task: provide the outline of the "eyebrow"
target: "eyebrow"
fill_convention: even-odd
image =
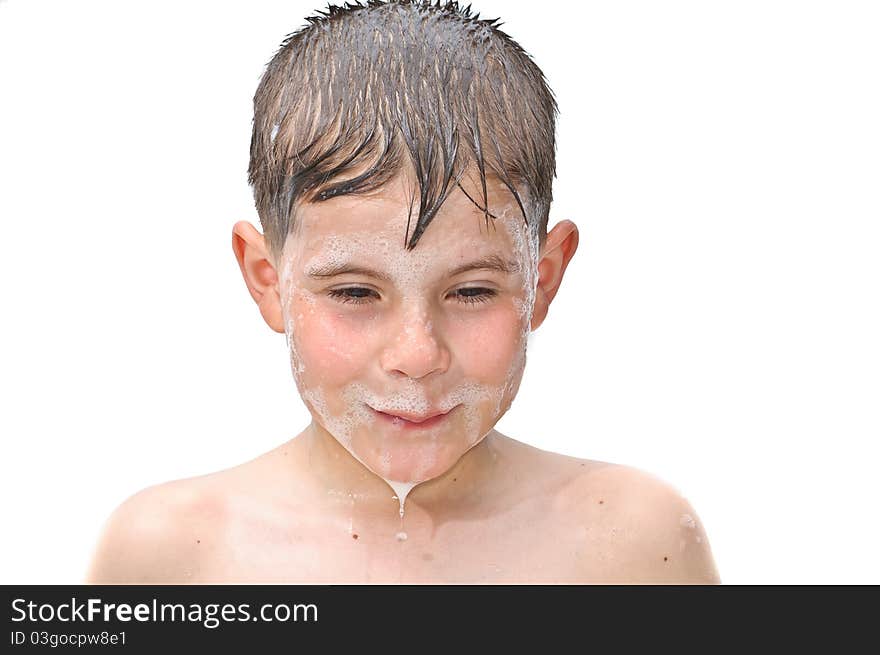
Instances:
[[[350,263],[346,262],[338,264],[330,263],[317,266],[308,270],[305,274],[311,279],[326,279],[345,274],[360,275],[370,277],[390,283],[392,281],[389,275],[383,272]],[[504,274],[511,274],[519,271],[519,266],[516,262],[504,259],[498,255],[492,254],[460,265],[447,272],[447,277],[454,277],[473,270],[485,270],[498,272]]]

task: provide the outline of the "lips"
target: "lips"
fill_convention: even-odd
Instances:
[[[392,417],[396,417],[415,423],[421,423],[434,417],[445,414],[445,412],[437,411],[422,415],[397,412],[392,413],[388,412],[380,412]]]
[[[380,418],[393,425],[409,428],[424,428],[439,424],[448,415],[451,410],[444,412],[436,410],[423,414],[418,414],[395,411],[395,413],[385,412],[371,408]]]

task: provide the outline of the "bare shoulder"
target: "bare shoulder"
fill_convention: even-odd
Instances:
[[[186,582],[198,573],[198,569],[209,554],[210,545],[218,540],[210,538],[219,532],[228,521],[229,503],[218,482],[223,473],[169,482],[149,487],[135,494],[120,505],[105,523],[87,575],[87,582],[93,584],[153,584]]]
[[[567,475],[556,496],[558,515],[567,517],[579,529],[591,535],[591,547],[584,550],[591,557],[598,556],[601,566],[593,558],[589,562],[589,577],[612,584],[721,584],[705,529],[694,507],[676,487],[659,477],[638,468],[607,462],[566,458],[562,468],[576,473]]]
[[[696,511],[687,498],[673,485],[659,477],[638,468],[620,465],[606,471],[610,479],[606,482],[608,521],[612,527],[621,583],[644,584],[720,584],[720,579],[705,529]]]
[[[239,551],[244,535],[263,528],[275,518],[281,478],[289,461],[290,441],[243,464],[201,476],[168,482],[143,489],[122,503],[111,515],[104,525],[85,581],[95,584],[134,584],[195,583],[220,579],[228,568],[230,556]],[[289,497],[290,485],[284,487]]]

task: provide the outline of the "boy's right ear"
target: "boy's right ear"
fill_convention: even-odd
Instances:
[[[257,304],[264,319],[271,329],[280,333],[285,333],[283,314],[278,287],[278,276],[266,246],[264,236],[251,224],[241,220],[233,228],[232,246],[247,287],[252,297]]]

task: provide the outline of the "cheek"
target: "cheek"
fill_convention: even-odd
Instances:
[[[487,382],[504,383],[514,362],[522,349],[522,337],[521,320],[514,307],[499,307],[482,313],[478,318],[459,321],[452,328],[459,362],[465,374]]]
[[[363,325],[356,325],[350,320],[337,312],[329,311],[318,304],[311,304],[297,315],[294,325],[294,341],[299,356],[304,366],[304,375],[314,382],[330,383],[349,380],[353,372],[361,368],[367,358],[368,349]]]

